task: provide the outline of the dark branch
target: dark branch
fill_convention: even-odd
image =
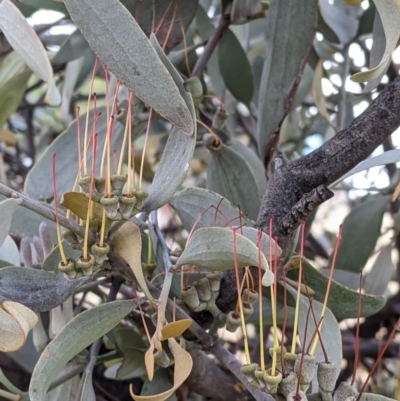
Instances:
[[[270,218],[273,215],[273,236],[278,236],[281,247],[287,249],[293,233],[288,233],[284,223],[287,216],[304,195],[322,185],[328,186],[369,156],[377,147],[385,141],[400,124],[400,78],[398,77],[387,85],[377,98],[371,103],[369,107],[346,128],[341,131],[315,151],[275,171],[268,183],[256,225],[267,232]]]

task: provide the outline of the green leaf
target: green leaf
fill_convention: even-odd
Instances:
[[[358,307],[359,293],[344,286],[333,280],[332,280],[328,303],[327,305],[338,320],[360,317],[367,317],[377,312],[384,306],[386,301],[385,297],[361,294],[361,313],[358,315]],[[303,260],[303,282],[315,292],[314,299],[320,302],[324,300],[328,282],[328,278],[312,266],[307,260]],[[298,275],[299,257],[293,257],[289,263],[291,267],[295,269],[287,272],[287,276],[293,280],[298,280]]]
[[[48,388],[52,380],[68,361],[96,340],[104,335],[114,327],[133,309],[136,301],[131,300],[127,301],[123,300],[106,303],[90,309],[80,314],[70,321],[47,346],[42,353],[32,375],[29,390],[31,401],[43,401]]]
[[[35,199],[50,199],[54,196],[51,182],[52,164],[52,154],[57,153],[56,166],[56,175],[58,195],[73,190],[73,186],[75,181],[79,163],[78,158],[78,152],[76,139],[77,127],[77,120],[74,120],[64,132],[56,138],[29,172],[25,184],[25,191],[27,195]],[[98,118],[96,128],[98,135],[97,151],[100,155],[99,149],[103,149],[103,143],[106,139],[107,126],[106,117],[107,114],[105,108],[100,108],[96,111],[101,114]],[[114,124],[111,145],[111,149],[121,150],[124,128],[122,124]],[[86,117],[86,113],[79,118],[81,128],[85,127]],[[92,151],[87,152],[87,165],[91,167]],[[96,171],[100,171],[101,157],[96,156]],[[93,112],[89,117],[89,128],[93,123]],[[81,145],[81,154],[83,154],[83,139]]]
[[[14,76],[8,80],[0,86],[0,127],[4,126],[4,125],[11,114],[15,112],[24,96],[28,81],[31,75],[31,71],[24,71]]]
[[[223,197],[209,190],[198,188],[187,188],[175,195],[169,202],[172,207],[177,213],[185,229],[190,232],[194,226],[195,230],[202,227],[211,227],[215,226],[222,227],[227,227],[241,224],[246,225],[250,223],[248,219],[244,217],[241,220],[237,217],[241,215],[238,209]]]
[[[55,274],[32,268],[16,267],[6,267],[0,270],[0,301],[12,301],[20,303],[24,305],[35,312],[45,312],[59,305],[63,302],[80,286],[88,280],[88,277],[72,280],[65,279],[63,275]]]
[[[0,266],[2,262],[3,263],[5,264],[1,267],[8,266],[19,266],[20,264],[20,257],[18,248],[14,240],[13,240],[8,234],[0,247],[0,261],[1,259]]]
[[[384,295],[388,287],[388,284],[392,276],[395,269],[392,259],[392,250],[391,246],[385,246],[380,252],[371,270],[365,278],[364,286],[364,290],[366,294],[377,295]]]
[[[9,0],[3,0],[0,4],[0,28],[10,44],[13,48],[24,60],[29,67],[38,77],[49,84],[45,100],[51,105],[54,106],[61,104],[61,97],[54,80],[53,71],[45,49],[43,45],[34,30],[29,24],[18,8]]]
[[[60,253],[60,249],[58,243],[45,258],[42,265],[42,269],[45,271],[58,271],[58,266],[62,258]],[[76,261],[82,254],[82,249],[76,249],[72,248],[70,244],[65,240],[63,240],[62,243],[65,256],[67,259],[71,259]]]
[[[10,198],[0,202],[0,220],[1,224],[0,237],[0,248],[3,243],[8,235],[9,231],[10,231],[12,219],[14,214],[17,209],[19,204],[21,203],[21,199]]]
[[[167,369],[158,368],[155,373],[154,379],[152,381],[146,380],[144,381],[143,386],[141,392],[141,396],[149,396],[159,394],[164,392],[170,389],[173,385],[169,374]],[[177,399],[176,395],[172,394],[171,396],[166,399],[166,401],[176,401]]]
[[[219,149],[210,151],[211,157],[207,170],[207,188],[223,196],[234,204],[239,206],[242,212],[248,215],[253,221],[257,218],[261,200],[262,192],[259,187],[259,181],[256,177],[251,166],[244,155],[239,154],[229,146],[222,144]]]
[[[338,180],[330,186],[332,187],[344,180],[355,174],[373,167],[378,166],[394,163],[400,162],[400,149],[394,149],[396,150],[391,150],[377,156],[373,157],[361,162],[354,168],[344,175]]]
[[[296,88],[296,81],[301,75],[309,49],[314,37],[317,26],[318,8],[318,0],[299,0],[294,2],[290,0],[271,0],[267,16],[266,47],[267,51],[261,80],[258,115],[258,150],[263,161],[267,145],[273,134],[277,131],[289,111],[288,98],[293,97],[294,93],[290,93]]]
[[[26,18],[30,16],[37,11],[41,9],[50,10],[56,11],[61,13],[66,14],[66,10],[64,4],[60,2],[52,0],[26,0],[23,2],[16,2],[17,6]]]
[[[356,36],[358,28],[358,20],[354,14],[348,12],[350,8],[343,3],[339,1],[333,3],[328,0],[319,0],[319,4],[320,10],[322,17],[327,25],[331,28],[339,39],[341,44],[346,44],[350,42]]]
[[[249,106],[252,100],[254,88],[252,70],[246,54],[234,33],[228,29],[224,34],[218,45],[218,59],[220,72],[225,84],[228,89],[237,100]]]
[[[86,55],[91,50],[86,40],[80,31],[78,30],[72,33],[62,45],[55,56],[53,57],[52,62],[54,65],[63,64],[70,62],[79,58]]]
[[[358,289],[360,285],[360,274],[358,273],[348,271],[344,270],[337,270],[335,269],[333,273],[333,280],[337,281],[338,283],[343,285],[353,290],[358,290]],[[319,271],[327,277],[329,277],[330,273],[330,269],[328,268],[324,268]],[[365,293],[369,294],[368,292]],[[382,294],[377,294],[380,295]]]
[[[236,242],[234,250],[234,238],[232,229],[217,227],[209,227],[207,228],[201,228],[195,231],[189,239],[185,249],[176,263],[176,268],[185,265],[196,265],[205,268],[209,270],[222,271],[234,269],[235,263],[235,252],[239,269],[250,265],[257,266],[261,263],[261,268],[268,271],[268,264],[267,260],[263,254],[258,252],[256,245],[251,241],[238,233],[236,235]]]
[[[173,124],[186,135],[193,136],[194,128],[192,115],[181,96],[178,88],[159,58],[155,50],[138,24],[125,7],[117,0],[99,0],[94,3],[90,0],[67,0],[65,4],[74,22],[81,31],[91,47],[105,66],[129,89],[145,103]],[[102,38],[101,42],[97,38]]]
[[[335,266],[336,269],[358,272],[362,270],[373,251],[380,233],[383,216],[388,203],[389,197],[385,196],[373,196],[354,208],[346,218],[343,223],[343,228],[342,237],[337,256]],[[331,263],[333,255],[331,255]]]
[[[398,22],[400,15],[400,8],[397,0],[375,0],[374,3],[381,19],[386,40],[386,44],[385,51],[379,64],[375,67],[367,71],[360,72],[353,75],[351,79],[356,82],[364,82],[373,80],[381,76],[386,70],[393,51],[395,50],[400,36],[400,26]]]
[[[192,136],[187,136],[175,126],[170,133],[152,183],[149,189],[149,196],[145,201],[142,208],[143,211],[149,211],[158,209],[170,200],[183,181],[189,167],[189,163],[192,158],[196,142],[196,132]],[[184,89],[184,82],[177,71],[160,47],[154,36],[152,34],[151,41],[160,58],[175,81],[181,89],[181,94],[191,113],[194,129],[196,131],[195,116],[195,111],[191,94]]]

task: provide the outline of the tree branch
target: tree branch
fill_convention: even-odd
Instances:
[[[387,85],[375,100],[371,102],[368,108],[348,126],[313,152],[276,170],[269,181],[264,195],[256,225],[264,231],[268,231],[269,219],[273,216],[273,235],[278,237],[281,246],[285,251],[290,244],[294,231],[298,226],[300,222],[289,229],[283,224],[294,207],[305,195],[321,185],[328,186],[365,159],[400,126],[400,76]]]

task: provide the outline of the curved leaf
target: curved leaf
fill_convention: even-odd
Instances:
[[[386,301],[385,297],[361,294],[361,311],[359,315],[358,310],[358,305],[359,293],[344,286],[333,280],[332,280],[330,292],[327,306],[332,312],[338,320],[349,318],[364,317],[369,316],[377,312],[385,305]],[[303,273],[304,281],[315,293],[313,298],[323,303],[328,282],[328,278],[312,266],[307,260],[303,259]],[[287,276],[293,280],[298,280],[298,275],[299,257],[293,257],[287,265],[290,271],[287,272]]]
[[[252,69],[245,52],[235,34],[228,28],[219,42],[218,47],[218,59],[220,72],[226,86],[235,98],[239,101],[247,105],[250,105],[253,95],[254,90]],[[231,67],[235,65],[235,69]]]
[[[386,45],[384,54],[379,64],[375,67],[367,71],[360,72],[353,75],[351,79],[356,82],[361,82],[370,81],[375,79],[382,75],[387,68],[392,53],[395,49],[400,36],[400,24],[398,23],[400,16],[400,3],[396,0],[373,0],[381,19],[386,39]]]
[[[255,220],[257,218],[261,200],[262,193],[259,189],[258,182],[249,164],[245,158],[230,147],[222,143],[220,149],[211,151],[211,159],[208,165],[207,172],[207,188],[222,195],[234,204],[239,206],[242,212],[246,213],[250,218]]]
[[[18,303],[6,301],[0,304],[0,352],[14,352],[21,348],[25,343],[28,333],[36,324],[38,319],[36,314],[26,307]]]
[[[290,109],[290,101],[293,97],[311,45],[317,28],[318,12],[318,0],[271,0],[267,16],[266,47],[267,51],[262,74],[259,98],[257,137],[258,143],[258,149],[262,160],[264,159],[267,145],[280,126]]]
[[[14,240],[8,235],[3,242],[3,243],[0,247],[0,259],[2,263],[6,263],[5,266],[19,266],[20,264],[20,255],[19,250]]]
[[[89,201],[88,197],[84,193],[80,192],[68,192],[63,194],[60,201],[60,205],[64,206],[81,219],[86,221],[87,217],[87,212]],[[96,202],[92,202],[92,209],[93,217],[101,221],[103,216],[103,208],[100,204]]]
[[[173,124],[183,133],[190,136],[194,131],[193,119],[189,110],[179,93],[178,88],[163,64],[141,28],[125,7],[117,0],[97,0],[95,4],[90,0],[66,0],[65,4],[74,22],[81,31],[91,47],[105,66],[129,89],[145,103]],[[97,38],[102,38],[101,42]]]
[[[40,357],[36,365],[32,375],[29,390],[30,401],[43,401],[48,388],[52,380],[68,361],[96,340],[104,335],[114,327],[132,310],[135,305],[135,301],[129,300],[130,301],[123,300],[106,303],[90,309],[80,314],[70,321],[45,348]]]
[[[343,223],[343,230],[341,242],[336,259],[335,268],[336,269],[358,272],[363,268],[373,251],[380,233],[384,211],[385,211],[389,200],[388,196],[373,196],[354,208],[346,218]]]
[[[240,224],[245,225],[250,223],[246,217],[239,219],[240,213],[238,209],[222,196],[209,190],[198,188],[187,188],[175,195],[169,202],[172,207],[177,213],[185,229],[190,232],[194,226],[194,230],[204,227],[211,227],[215,226],[222,227],[227,227]]]
[[[0,301],[12,301],[20,303],[24,305],[35,312],[42,312],[47,311],[59,305],[63,302],[80,286],[88,280],[88,276],[75,280],[68,280],[62,275],[45,272],[41,270],[31,268],[15,267],[6,267],[0,270]]]
[[[48,57],[46,51],[36,33],[16,6],[9,0],[3,0],[0,3],[0,28],[13,48],[24,60],[30,68],[39,78],[48,83],[49,87],[46,96],[46,100],[49,104],[54,106],[59,105],[61,101],[61,97],[54,80],[52,68]]]
[[[126,221],[117,232],[114,237],[112,243],[118,253],[129,265],[132,270],[141,289],[145,294],[148,300],[155,304],[157,303],[150,293],[147,286],[142,267],[141,258],[141,254],[142,242],[140,230],[136,225],[129,221]]]
[[[235,264],[234,241],[233,233],[231,229],[216,227],[210,227],[197,229],[190,238],[183,252],[176,263],[176,268],[185,265],[196,265],[205,268],[209,270],[222,271],[234,269]],[[261,252],[259,262],[259,253],[257,247],[252,241],[237,233],[236,238],[235,250],[237,263],[239,268],[251,265],[257,267],[261,261],[261,268],[269,271],[268,262],[264,255]]]
[[[144,396],[135,395],[132,390],[132,385],[130,385],[130,393],[132,397],[135,401],[164,401],[173,394],[178,387],[180,387],[187,378],[192,370],[193,362],[191,355],[180,346],[174,339],[170,338],[168,341],[169,347],[174,358],[174,373],[173,386],[171,389],[164,392],[156,395]]]

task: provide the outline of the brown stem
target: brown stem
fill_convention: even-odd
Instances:
[[[231,5],[229,5],[221,17],[218,25],[208,40],[203,52],[197,61],[195,66],[192,72],[192,76],[199,76],[203,73],[205,68],[215,49],[219,41],[222,37],[231,24],[230,11]]]

